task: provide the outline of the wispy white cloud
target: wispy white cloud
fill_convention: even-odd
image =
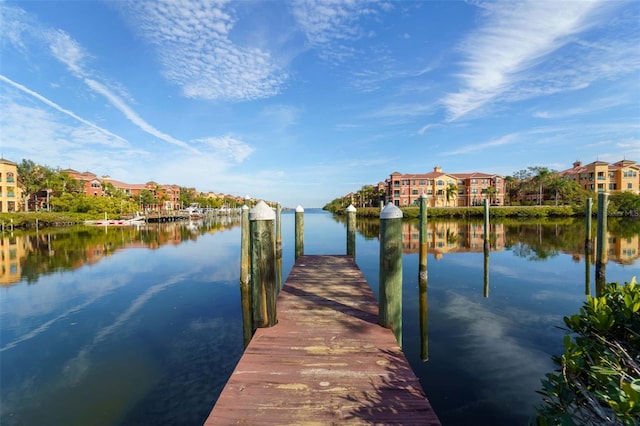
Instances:
[[[117,143],[118,145],[127,144],[127,141],[123,138],[79,116],[73,112],[64,108],[43,96],[12,80],[3,75],[0,74],[0,81],[10,85],[15,88],[37,99],[52,108],[68,116],[93,129],[99,133],[108,137],[108,138],[97,137],[96,140],[108,141],[110,145]],[[16,116],[17,121],[21,121],[19,116]],[[3,115],[6,113],[3,107]],[[94,136],[98,136],[94,132]]]
[[[219,137],[211,137],[200,139],[196,139],[195,142],[198,142],[208,147],[213,148],[218,153],[238,163],[240,163],[254,151],[252,147],[245,143],[229,135]]]
[[[442,155],[446,156],[463,154],[467,154],[472,152],[481,151],[490,148],[507,145],[512,143],[518,139],[519,134],[508,134],[496,139],[482,143],[472,144],[461,146],[461,147],[451,151],[443,152]]]
[[[277,65],[269,52],[260,48],[235,44],[229,37],[236,21],[226,1],[188,0],[176,1],[134,1],[123,3],[121,9],[126,20],[133,29],[154,48],[163,68],[163,74],[171,82],[180,87],[184,96],[191,98],[242,101],[264,98],[279,93],[288,78],[287,72]]]
[[[451,121],[457,119],[496,99],[506,92],[513,91],[515,85],[529,77],[527,71],[535,66],[551,53],[558,50],[571,41],[571,37],[584,31],[597,22],[594,11],[599,7],[598,1],[588,1],[562,2],[536,0],[520,2],[501,1],[495,3],[483,4],[485,8],[484,25],[469,35],[461,47],[463,57],[462,70],[459,75],[461,87],[458,92],[447,95],[443,100]],[[572,70],[580,68],[579,64],[573,64]]]
[[[337,64],[342,63],[346,59],[352,57],[356,51],[351,42],[370,35],[359,24],[359,20],[364,17],[376,16],[379,4],[370,0],[299,0],[292,3],[292,12],[298,25],[305,35],[308,43],[312,48],[317,49],[318,55],[325,60]]]

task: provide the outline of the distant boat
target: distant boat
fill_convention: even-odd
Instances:
[[[84,221],[84,225],[97,226],[128,226],[137,225],[141,224],[145,222],[145,217],[138,214],[134,218],[128,219],[115,219],[107,220],[109,219],[99,220],[90,220]]]

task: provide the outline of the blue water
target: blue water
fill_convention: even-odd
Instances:
[[[0,425],[202,425],[244,348],[239,286],[240,228],[231,227],[152,247],[139,242],[90,263],[80,262],[72,268],[38,275],[35,281],[20,280],[0,289]],[[525,425],[534,413],[540,379],[554,368],[549,356],[562,352],[562,317],[577,312],[585,299],[585,263],[564,252],[543,260],[530,260],[507,249],[490,252],[488,295],[484,283],[484,257],[482,251],[428,255],[428,316],[422,324],[428,326],[427,361],[422,360],[426,346],[420,335],[418,254],[404,254],[402,346],[444,425]],[[325,213],[305,211],[305,254],[345,254],[346,248],[345,226]],[[379,240],[358,235],[356,260],[376,295],[378,291]],[[285,279],[294,262],[294,214],[282,214],[283,268]],[[623,282],[640,273],[637,260],[630,265],[608,262],[606,280]],[[594,270],[590,267],[590,292],[594,292]]]

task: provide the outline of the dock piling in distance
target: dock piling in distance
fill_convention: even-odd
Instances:
[[[302,206],[298,205],[295,210],[295,259],[296,259],[304,254],[304,210]]]
[[[251,264],[250,273],[253,328],[268,327],[274,326],[277,322],[276,307],[276,297],[277,291],[276,276],[274,230],[275,212],[264,201],[260,201],[249,213],[250,230]]]
[[[354,257],[355,259],[356,253],[356,208],[351,204],[346,208],[347,218],[347,239],[346,254]]]
[[[379,317],[380,325],[392,329],[400,346],[402,346],[402,220],[403,214],[401,210],[389,202],[380,213],[380,261],[379,284]]]

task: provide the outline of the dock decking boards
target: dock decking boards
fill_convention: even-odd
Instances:
[[[377,301],[352,256],[301,256],[297,260],[277,300],[278,325],[257,330],[204,425],[241,424],[245,425],[268,424],[317,425],[374,424],[441,425],[424,394],[419,382],[396,341],[392,331],[379,326]]]

